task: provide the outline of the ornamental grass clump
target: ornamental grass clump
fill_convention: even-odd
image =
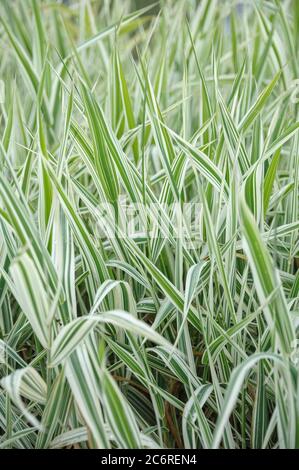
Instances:
[[[129,0],[122,1],[74,0],[59,3],[48,0],[2,0],[0,4],[0,439],[0,448],[165,448],[207,449],[212,448],[299,448],[299,351],[298,347],[299,253],[299,132],[299,1],[161,0],[159,4]]]

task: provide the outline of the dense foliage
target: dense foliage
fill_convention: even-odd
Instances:
[[[298,139],[299,65],[299,1],[161,0],[160,4],[143,6],[132,0],[72,0],[65,2],[45,0],[0,0],[0,448],[179,448],[299,448],[299,360],[298,343],[299,255],[298,230],[299,143]]]

